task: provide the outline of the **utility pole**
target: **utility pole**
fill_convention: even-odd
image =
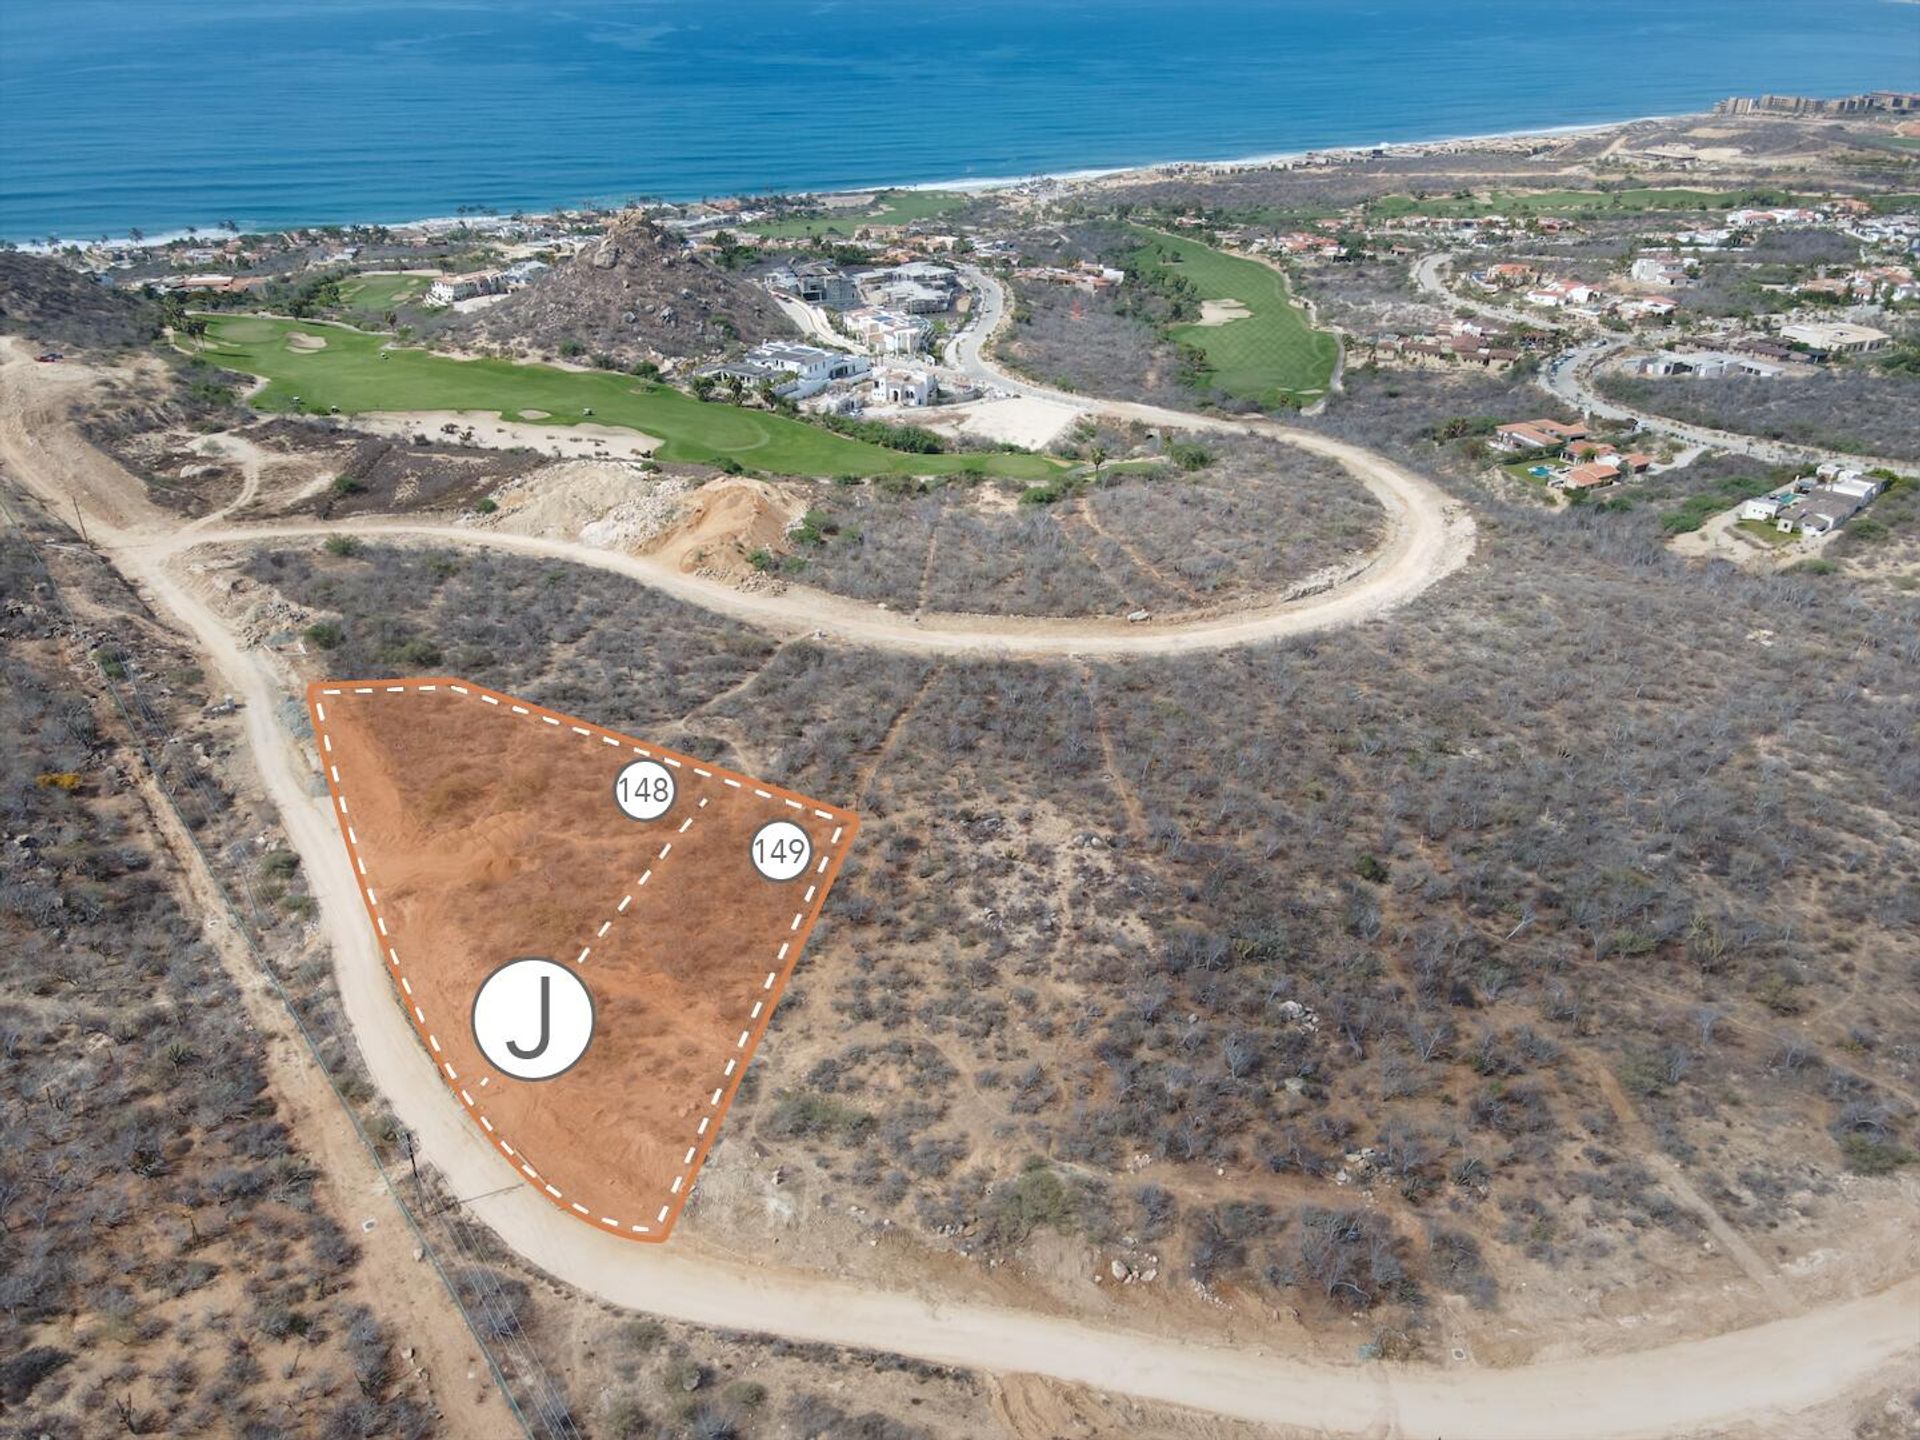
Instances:
[[[92,548],[90,540],[87,534],[83,516],[78,498],[74,497],[73,503],[78,527],[82,541],[90,549]]]

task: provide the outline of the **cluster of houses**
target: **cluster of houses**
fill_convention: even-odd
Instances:
[[[751,385],[768,384],[775,398],[797,402],[817,401],[810,408],[839,413],[856,413],[866,404],[917,407],[931,405],[943,396],[938,378],[930,369],[896,364],[874,365],[869,357],[800,342],[780,340],[761,343],[737,360],[712,367],[703,373],[719,378],[735,377]]]
[[[1534,266],[1508,260],[1490,265],[1470,273],[1469,282],[1485,292],[1513,292],[1524,303],[1544,309],[1561,309],[1597,318],[1612,312],[1623,319],[1662,318],[1673,313],[1675,306],[1669,301],[1633,297],[1611,299],[1602,288],[1577,279],[1545,278]]]
[[[798,401],[817,395],[835,382],[866,376],[872,363],[864,356],[795,341],[777,340],[759,344],[738,359],[709,369],[706,373],[721,378],[736,377],[750,384],[770,382],[776,398]]]
[[[829,310],[843,310],[865,305],[916,315],[941,313],[950,309],[961,287],[958,273],[950,266],[928,261],[914,260],[885,267],[850,272],[825,261],[805,261],[779,267],[765,278],[768,289]]]
[[[1654,462],[1651,456],[1638,452],[1622,452],[1610,442],[1593,440],[1584,425],[1543,418],[1498,425],[1488,442],[1492,449],[1534,462],[1532,473],[1555,489],[1576,493],[1611,485],[1625,476],[1645,472]]]
[[[1889,264],[1859,267],[1845,273],[1816,277],[1794,287],[1794,293],[1812,298],[1847,303],[1902,303],[1920,300],[1920,282],[1916,282],[1914,270],[1910,266]]]
[[[1069,267],[1042,266],[1017,268],[1014,273],[1019,279],[1070,286],[1091,293],[1102,293],[1116,289],[1127,280],[1125,270],[1088,261],[1080,261]]]
[[[1311,232],[1293,232],[1273,237],[1269,240],[1253,241],[1249,248],[1299,257],[1309,257],[1325,259],[1339,259],[1348,252],[1333,235]]]
[[[827,261],[800,261],[779,267],[764,278],[769,291],[830,313],[837,327],[875,356],[902,357],[921,353],[934,327],[928,317],[952,312],[963,288],[958,273],[950,266],[915,259],[890,266],[851,272]]]
[[[1765,334],[1733,334],[1720,337],[1719,342],[1660,351],[1634,361],[1634,372],[1651,377],[1689,377],[1698,379],[1747,378],[1771,379],[1804,377],[1835,356],[1867,354],[1887,346],[1891,339],[1887,332],[1851,322],[1810,321],[1782,324],[1776,332]]]
[[[255,275],[206,273],[164,278],[152,283],[154,288],[168,294],[201,295],[230,294],[245,293],[268,284],[268,277]]]
[[[439,277],[428,287],[423,303],[435,307],[447,307],[478,297],[503,295],[526,284],[551,267],[542,261],[529,259],[504,268],[473,271]]]
[[[1692,349],[1660,352],[1639,361],[1635,368],[1643,375],[1661,377],[1686,376],[1702,379],[1737,377],[1773,379],[1789,373],[1789,364],[1750,353],[1737,353],[1727,350]]]
[[[1812,476],[1798,478],[1784,489],[1745,501],[1738,510],[1739,520],[1773,524],[1778,531],[1789,534],[1822,535],[1838,528],[1867,506],[1883,489],[1881,482],[1857,469],[1830,463],[1822,465]]]
[[[1511,338],[1470,320],[1453,321],[1446,333],[1427,333],[1415,335],[1390,334],[1369,340],[1369,362],[1418,369],[1470,365],[1497,372],[1509,369],[1523,354]]]

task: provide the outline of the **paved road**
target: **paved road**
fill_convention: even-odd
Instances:
[[[1915,462],[1832,451],[1692,424],[1606,400],[1593,385],[1592,373],[1613,358],[1637,348],[1651,349],[1645,339],[1597,330],[1593,325],[1540,311],[1524,312],[1457,291],[1447,278],[1457,256],[1445,251],[1422,256],[1412,269],[1415,286],[1442,303],[1503,323],[1559,331],[1574,342],[1572,347],[1541,368],[1535,383],[1567,406],[1590,416],[1633,422],[1642,429],[1694,446],[1745,454],[1774,465],[1815,467],[1829,462],[1862,468],[1882,467],[1904,474],[1916,474]]]
[[[33,374],[28,361],[0,367],[0,461],[61,514],[80,501],[96,541],[111,562],[195,641],[220,685],[244,699],[244,734],[254,762],[300,856],[333,949],[345,1010],[377,1086],[451,1185],[517,1254],[565,1282],[615,1305],[692,1322],[896,1353],[995,1373],[1027,1373],[1264,1423],[1383,1436],[1473,1436],[1483,1440],[1616,1440],[1778,1420],[1877,1383],[1920,1351],[1920,1279],[1771,1324],[1634,1353],[1495,1370],[1326,1365],[1254,1346],[1215,1345],[987,1304],[963,1302],[707,1255],[685,1238],[661,1248],[635,1246],[574,1223],[525,1189],[455,1107],[394,1001],[313,767],[276,721],[290,684],[268,653],[243,648],[178,569],[177,520],[151,508],[139,483],[82,439],[64,414],[82,376]],[[191,538],[206,541],[237,531],[212,528]]]
[[[1611,337],[1589,340],[1542,367],[1536,383],[1569,406],[1591,416],[1634,422],[1643,430],[1669,437],[1685,444],[1748,455],[1773,465],[1812,468],[1829,463],[1864,469],[1885,468],[1905,475],[1920,472],[1913,461],[1827,450],[1688,423],[1608,400],[1593,386],[1593,372],[1623,352],[1645,345],[1632,339]],[[1774,384],[1802,383],[1783,379]]]
[[[1576,328],[1565,320],[1539,309],[1529,311],[1499,305],[1485,299],[1457,291],[1449,281],[1448,274],[1458,255],[1451,252],[1435,252],[1421,257],[1413,267],[1412,276],[1415,286],[1450,309],[1462,309],[1502,324],[1528,329],[1554,331],[1571,330]]]

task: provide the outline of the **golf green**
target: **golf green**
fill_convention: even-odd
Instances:
[[[386,337],[335,324],[267,317],[208,315],[207,333],[193,351],[218,366],[259,376],[268,383],[250,399],[256,409],[346,413],[432,411],[486,411],[517,420],[544,411],[533,423],[562,427],[586,421],[637,430],[664,442],[656,453],[664,461],[713,464],[730,459],[756,470],[795,475],[945,474],[971,472],[1029,480],[1056,474],[1061,463],[1045,455],[995,452],[920,455],[896,451],[779,415],[716,401],[703,402],[675,388],[610,371],[580,371],[491,359],[459,359],[422,348],[397,346]]]
[[[1202,350],[1211,369],[1210,382],[1224,392],[1271,407],[1306,404],[1326,394],[1338,356],[1338,342],[1333,334],[1313,328],[1305,311],[1293,303],[1285,276],[1266,264],[1164,233],[1141,231],[1144,242],[1133,264],[1156,267],[1184,276],[1201,300],[1216,302],[1223,323],[1178,325],[1168,331],[1174,339]]]

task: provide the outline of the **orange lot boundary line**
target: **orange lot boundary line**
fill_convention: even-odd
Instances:
[[[356,884],[388,969],[395,996],[427,1048],[446,1087],[476,1119],[488,1141],[557,1208],[605,1232],[648,1244],[666,1241],[690,1197],[699,1172],[705,1162],[859,829],[855,812],[825,805],[801,794],[456,677],[440,676],[370,681],[320,681],[308,685],[307,701],[334,815],[354,869]],[[385,922],[359,844],[342,778],[335,760],[326,702],[337,697],[453,695],[529,721],[642,756],[720,783],[743,799],[761,800],[778,813],[797,810],[835,826],[776,952],[732,1050],[710,1093],[702,1091],[703,1109],[680,1167],[657,1211],[638,1222],[594,1214],[539,1171],[494,1125],[444,1055],[438,1037],[414,995]],[[663,861],[673,846],[669,840],[654,862]],[[690,816],[675,834],[683,834],[693,821]],[[585,963],[586,949],[574,963]]]

